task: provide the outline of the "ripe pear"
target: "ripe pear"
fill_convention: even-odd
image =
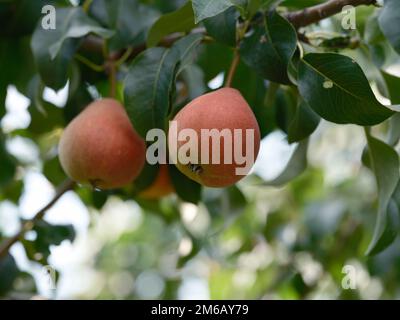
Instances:
[[[153,200],[161,198],[166,196],[174,192],[174,188],[171,182],[167,164],[160,164],[159,171],[157,176],[154,182],[147,188],[143,191],[139,193],[139,197],[143,199]]]
[[[123,106],[117,101],[113,99],[102,99],[92,103],[83,110],[67,127],[63,133],[59,147],[59,156],[62,167],[69,177],[75,181],[84,184],[88,183],[99,189],[114,189],[130,184],[139,174],[143,168],[145,161],[146,146],[144,141],[138,134],[133,127]]]
[[[250,164],[250,168],[246,170],[246,174],[238,174],[236,168],[243,168],[243,164],[235,158],[235,137],[234,132],[239,131],[242,135],[242,140],[238,139],[237,145],[241,145],[242,149],[241,155],[246,155],[246,147],[252,147],[246,143],[246,130],[251,128],[253,133],[253,138],[251,142],[253,148],[251,156],[255,160],[258,154],[260,143],[260,130],[256,119],[250,107],[238,90],[230,88],[224,88],[201,96],[195,99],[178,112],[174,119],[177,127],[177,134],[171,129],[174,122],[172,122],[170,128],[168,136],[168,141],[170,156],[177,161],[177,167],[184,174],[193,180],[205,186],[212,187],[226,187],[236,183],[247,174],[254,162]],[[219,150],[216,150],[212,145],[212,139],[216,134],[209,136],[202,136],[202,129],[216,129],[219,131],[228,129],[232,137],[225,146],[225,138],[221,138],[219,145],[215,143]],[[186,152],[186,155],[190,155],[191,151],[196,150],[198,157],[198,162],[182,163],[179,154],[179,149],[187,143],[190,147],[190,151]],[[182,142],[177,137],[183,129],[193,129],[196,133],[197,139],[192,139],[188,138]],[[207,144],[208,142],[209,150],[208,164],[201,156],[202,144],[207,151]],[[219,151],[220,164],[212,161],[213,153]],[[229,148],[226,153],[231,155],[232,162],[225,158],[225,148]]]

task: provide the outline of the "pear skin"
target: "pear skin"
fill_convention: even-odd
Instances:
[[[113,99],[102,99],[92,103],[83,110],[66,128],[61,138],[59,148],[59,156],[62,167],[68,176],[75,181],[82,184],[89,184],[98,189],[113,189],[122,187],[131,183],[139,174],[143,168],[145,161],[146,147],[145,142],[134,129],[123,106],[117,101]]]
[[[177,168],[184,174],[193,180],[205,186],[212,187],[226,187],[234,184],[243,178],[245,174],[238,175],[236,169],[244,167],[236,159],[234,155],[234,130],[242,132],[241,148],[242,146],[242,154],[246,154],[246,130],[251,128],[254,134],[252,142],[254,161],[257,157],[260,145],[260,131],[257,120],[248,104],[238,90],[230,88],[224,88],[201,96],[195,99],[178,112],[174,119],[176,121],[178,134],[184,129],[193,129],[197,134],[197,140],[177,141],[170,127],[168,138],[169,151],[171,155],[177,155],[180,148],[187,143],[191,144],[198,155],[198,163],[181,163],[178,156]],[[212,141],[210,137],[202,137],[201,133],[202,129],[216,129],[220,131],[227,129],[230,131],[232,136],[231,143],[227,152],[231,154],[231,163],[225,157],[225,139],[221,138],[219,146],[220,163],[212,163],[212,156],[215,151],[212,146]],[[201,156],[201,146],[208,141],[209,151],[209,163],[202,161]]]

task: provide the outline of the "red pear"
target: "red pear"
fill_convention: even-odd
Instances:
[[[260,143],[260,130],[256,119],[250,107],[238,90],[230,88],[224,88],[201,96],[195,99],[178,112],[174,119],[176,121],[177,133],[172,128],[175,122],[171,122],[168,138],[169,151],[172,157],[177,157],[177,166],[180,171],[190,178],[205,186],[212,187],[224,187],[229,186],[237,182],[247,174],[254,162],[258,154]],[[238,174],[237,168],[243,168],[243,163],[235,157],[235,149],[238,145],[242,147],[240,154],[250,156],[254,159],[245,174]],[[198,162],[183,163],[179,156],[179,150],[184,146],[188,156],[194,149],[198,156]],[[185,129],[192,129],[196,134],[196,139],[188,138],[182,142],[175,138]],[[224,131],[231,134],[231,139],[223,137],[214,145],[218,148],[213,147],[212,140]],[[202,129],[218,129],[209,136],[202,136]],[[202,146],[208,151],[209,155],[208,161],[204,161],[201,154]],[[216,164],[212,159],[215,152],[219,152],[220,162]],[[246,141],[246,130],[253,133],[252,139]],[[242,138],[238,140],[234,132],[241,132]],[[246,151],[248,146],[250,151]]]
[[[59,156],[62,167],[70,178],[77,182],[84,184],[91,184],[94,188],[105,189],[112,189],[122,187],[131,183],[139,174],[143,168],[145,161],[146,146],[144,141],[134,129],[123,106],[117,101],[113,99],[102,99],[92,103],[83,110],[66,128],[61,138],[59,149]]]

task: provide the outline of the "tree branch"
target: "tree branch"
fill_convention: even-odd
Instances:
[[[63,182],[57,190],[56,194],[52,200],[48,204],[35,214],[33,218],[25,222],[19,232],[15,235],[10,238],[6,239],[0,246],[0,259],[4,258],[8,252],[12,245],[13,245],[17,242],[24,236],[26,232],[32,230],[36,222],[42,219],[47,211],[67,192],[71,190],[75,187],[75,182],[72,181],[68,179]]]
[[[317,22],[341,12],[343,8],[348,5],[354,6],[354,7],[362,5],[371,5],[376,3],[376,0],[330,0],[324,3],[298,11],[286,14],[286,18],[297,28],[304,27]]]
[[[366,5],[371,5],[376,4],[376,0],[329,0],[327,2],[301,10],[287,13],[285,16],[297,29],[303,27],[313,24],[341,12],[344,6],[349,5],[355,6]],[[101,53],[103,48],[103,39],[93,36],[88,36],[82,43],[81,49]],[[182,34],[177,33],[168,36],[161,40],[159,45],[165,47],[169,47],[182,37]],[[134,48],[130,49],[130,53],[127,59],[132,59],[145,50],[147,44],[143,43]],[[206,34],[206,30],[203,28],[197,28],[192,31],[192,33],[197,33]],[[122,57],[126,54],[126,50],[122,50],[116,53],[116,60]]]

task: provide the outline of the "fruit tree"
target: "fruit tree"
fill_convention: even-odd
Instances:
[[[99,298],[182,298],[187,297],[240,299],[247,298],[398,298],[400,286],[400,168],[398,143],[400,139],[400,0],[1,0],[0,5],[0,275],[0,297],[29,298],[33,296]],[[44,289],[43,270],[56,288]],[[87,283],[71,288],[69,283]]]

